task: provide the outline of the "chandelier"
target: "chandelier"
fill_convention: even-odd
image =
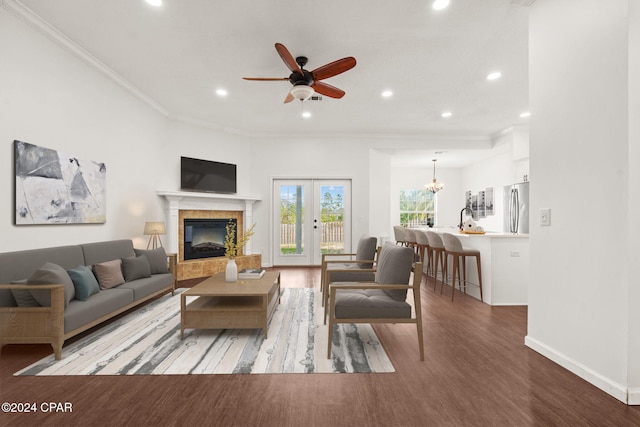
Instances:
[[[444,184],[440,182],[440,183],[436,181],[435,167],[435,163],[438,159],[433,159],[433,180],[430,184],[425,184],[425,188],[429,191],[435,194],[439,191],[444,188]]]

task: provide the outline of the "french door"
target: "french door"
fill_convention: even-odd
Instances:
[[[285,180],[275,179],[273,183],[273,265],[321,265],[322,253],[351,253],[351,180],[308,179],[298,180]]]

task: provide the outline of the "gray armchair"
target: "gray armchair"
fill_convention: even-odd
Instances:
[[[374,280],[375,271],[374,266],[377,248],[377,237],[362,237],[359,241],[356,252],[352,254],[322,254],[321,279],[322,303],[325,307],[328,296],[328,285],[334,281],[370,281]],[[338,260],[330,260],[333,257],[342,258]]]
[[[329,314],[328,358],[331,358],[331,349],[334,326],[339,323],[415,323],[417,328],[420,360],[424,360],[423,336],[421,313],[420,284],[422,279],[422,262],[415,263],[413,279],[410,284],[414,254],[412,249],[405,247],[400,247],[391,243],[386,243],[381,250],[376,269],[375,282],[365,283],[352,283],[346,282],[330,283],[328,308]],[[413,306],[407,301],[408,290],[412,290]]]

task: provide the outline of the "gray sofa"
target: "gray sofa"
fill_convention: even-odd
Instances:
[[[0,253],[0,346],[12,343],[51,343],[56,359],[60,359],[64,341],[125,311],[161,294],[175,290],[176,276],[176,254],[167,255],[162,248],[149,251],[134,249],[132,240],[114,240],[92,243],[12,252]]]

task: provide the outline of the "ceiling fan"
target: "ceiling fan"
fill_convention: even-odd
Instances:
[[[346,94],[343,90],[320,81],[337,75],[347,71],[356,65],[356,60],[352,57],[346,57],[335,61],[317,68],[309,72],[303,68],[308,61],[307,57],[301,56],[294,58],[286,47],[280,43],[276,43],[275,47],[280,56],[291,72],[290,77],[278,78],[258,78],[244,77],[245,80],[262,81],[280,81],[287,80],[294,86],[286,97],[283,103],[287,103],[297,99],[303,101],[312,96],[314,92],[330,97],[340,99]]]

